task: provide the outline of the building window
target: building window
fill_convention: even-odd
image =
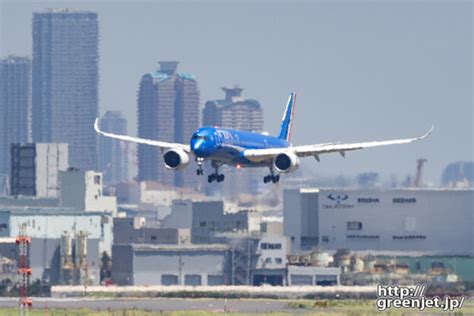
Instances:
[[[359,198],[357,199],[358,203],[379,203],[379,198],[370,198],[362,197],[364,198]]]
[[[282,247],[283,246],[279,243],[261,243],[261,249],[272,249],[270,250],[281,249]]]
[[[282,264],[282,258],[275,258],[275,263],[278,264]]]
[[[265,258],[265,263],[267,263],[267,264],[272,262],[272,259],[270,257],[266,257],[268,258]]]
[[[200,227],[206,227],[206,223],[207,222],[204,221],[200,222]]]
[[[222,275],[208,275],[207,282],[209,286],[218,285],[224,285],[224,276]]]
[[[426,236],[424,235],[395,235],[391,237],[395,240],[412,240],[416,239],[421,240],[426,239]]]
[[[347,239],[364,240],[371,240],[378,239],[381,237],[378,235],[347,235],[346,237]]]
[[[362,230],[363,227],[362,222],[356,221],[348,221],[347,224],[347,230]]]
[[[416,203],[416,198],[393,198],[393,203],[402,203],[400,204],[409,203]]]
[[[101,182],[100,183],[101,179],[101,176],[99,175],[95,175],[94,178],[94,184],[100,184]]]
[[[322,236],[321,240],[323,241],[321,242],[327,242],[325,243],[329,242],[329,237],[327,236]]]
[[[197,286],[201,285],[201,276],[199,275],[193,274],[189,274],[191,275],[185,275],[185,285]]]
[[[6,223],[2,223],[1,225],[0,223],[0,231],[4,231],[8,229],[8,225]]]
[[[153,236],[155,235],[151,236],[151,240],[154,241],[158,240],[157,239],[157,236]]]
[[[161,285],[177,285],[178,283],[178,276],[175,275],[165,274],[161,276]]]

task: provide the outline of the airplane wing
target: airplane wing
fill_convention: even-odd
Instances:
[[[400,144],[404,144],[423,139],[430,135],[434,128],[433,125],[427,133],[422,136],[413,138],[393,140],[364,142],[344,144],[340,143],[331,143],[297,146],[293,146],[286,148],[251,149],[244,151],[244,156],[251,161],[257,162],[269,159],[281,153],[293,153],[300,157],[314,156],[319,162],[319,155],[325,153],[338,152],[343,156],[345,156],[345,152],[348,151],[380,146]]]
[[[104,136],[124,141],[128,141],[137,143],[141,144],[145,144],[158,147],[163,150],[174,148],[174,149],[179,148],[183,150],[188,153],[190,153],[190,146],[188,145],[177,143],[172,143],[160,141],[146,139],[140,138],[124,135],[119,135],[111,133],[105,132],[99,129],[99,118],[96,118],[94,125],[94,128],[96,132]]]

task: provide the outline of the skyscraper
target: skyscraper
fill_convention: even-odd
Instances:
[[[30,85],[31,67],[29,58],[10,56],[0,60],[0,122],[1,126],[0,131],[0,193],[4,192],[5,187],[7,184],[7,178],[10,172],[10,143],[24,143],[29,141],[30,93]]]
[[[177,72],[178,61],[162,61],[158,71],[145,74],[141,79],[138,94],[138,133],[139,137],[187,144],[193,132],[200,127],[199,92],[195,76],[188,73]],[[187,187],[194,187],[197,182],[192,161],[187,169],[177,171],[172,171],[165,168],[163,164],[163,154],[159,149],[145,145],[138,145],[138,181],[149,180],[154,180],[170,186]]]
[[[99,171],[103,173],[104,183],[111,184],[128,181],[128,152],[127,143],[118,141],[107,137],[99,137]],[[125,135],[127,134],[127,121],[119,111],[107,111],[100,121],[101,129],[108,132]]]
[[[252,99],[244,99],[241,95],[243,89],[235,85],[233,88],[222,87],[225,94],[225,98],[221,100],[213,100],[206,102],[203,112],[203,126],[215,126],[246,131],[263,132],[263,111],[259,102]],[[251,194],[257,191],[257,184],[261,180],[260,177],[261,172],[255,169],[249,170],[244,168],[240,169],[236,168],[224,168],[223,173],[229,174],[224,183],[219,185],[224,187],[223,191],[232,197],[237,197],[235,193],[246,193]],[[217,186],[216,184],[209,184],[206,191],[209,193],[213,192],[213,188]]]
[[[92,127],[98,112],[98,18],[96,13],[87,11],[74,11],[66,9],[54,10],[33,14],[33,61],[32,74],[33,78],[32,93],[32,136],[34,142],[54,142],[67,143],[69,147],[70,166],[83,169],[97,169],[97,140],[95,131]]]

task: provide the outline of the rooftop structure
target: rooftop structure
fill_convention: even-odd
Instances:
[[[14,196],[35,196],[41,198],[57,198],[59,195],[59,175],[60,171],[66,171],[69,166],[68,162],[69,158],[67,144],[43,143],[36,143],[22,144],[18,143],[11,145],[11,165],[10,188],[10,194]]]

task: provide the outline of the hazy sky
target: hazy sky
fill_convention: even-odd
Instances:
[[[474,160],[473,111],[473,4],[469,1],[263,1],[256,2],[212,1],[69,1],[54,2],[39,1],[0,0],[0,54],[31,55],[31,13],[55,6],[98,11],[100,27],[100,110],[122,110],[128,118],[130,134],[136,134],[136,97],[139,80],[144,73],[157,69],[159,60],[180,60],[179,70],[195,74],[198,79],[202,102],[224,96],[219,87],[237,84],[244,88],[244,97],[259,99],[264,109],[266,130],[276,134],[289,92],[295,90],[298,94],[292,142],[302,144],[332,141],[363,141],[418,136],[435,124],[434,134],[424,142],[347,153],[346,160],[336,154],[322,155],[320,165],[312,158],[305,159],[305,170],[312,170],[317,175],[355,174],[371,170],[381,172],[385,177],[395,172],[401,176],[415,173],[416,159],[422,157],[429,159],[425,169],[425,180],[437,183],[445,164],[459,160]]]

